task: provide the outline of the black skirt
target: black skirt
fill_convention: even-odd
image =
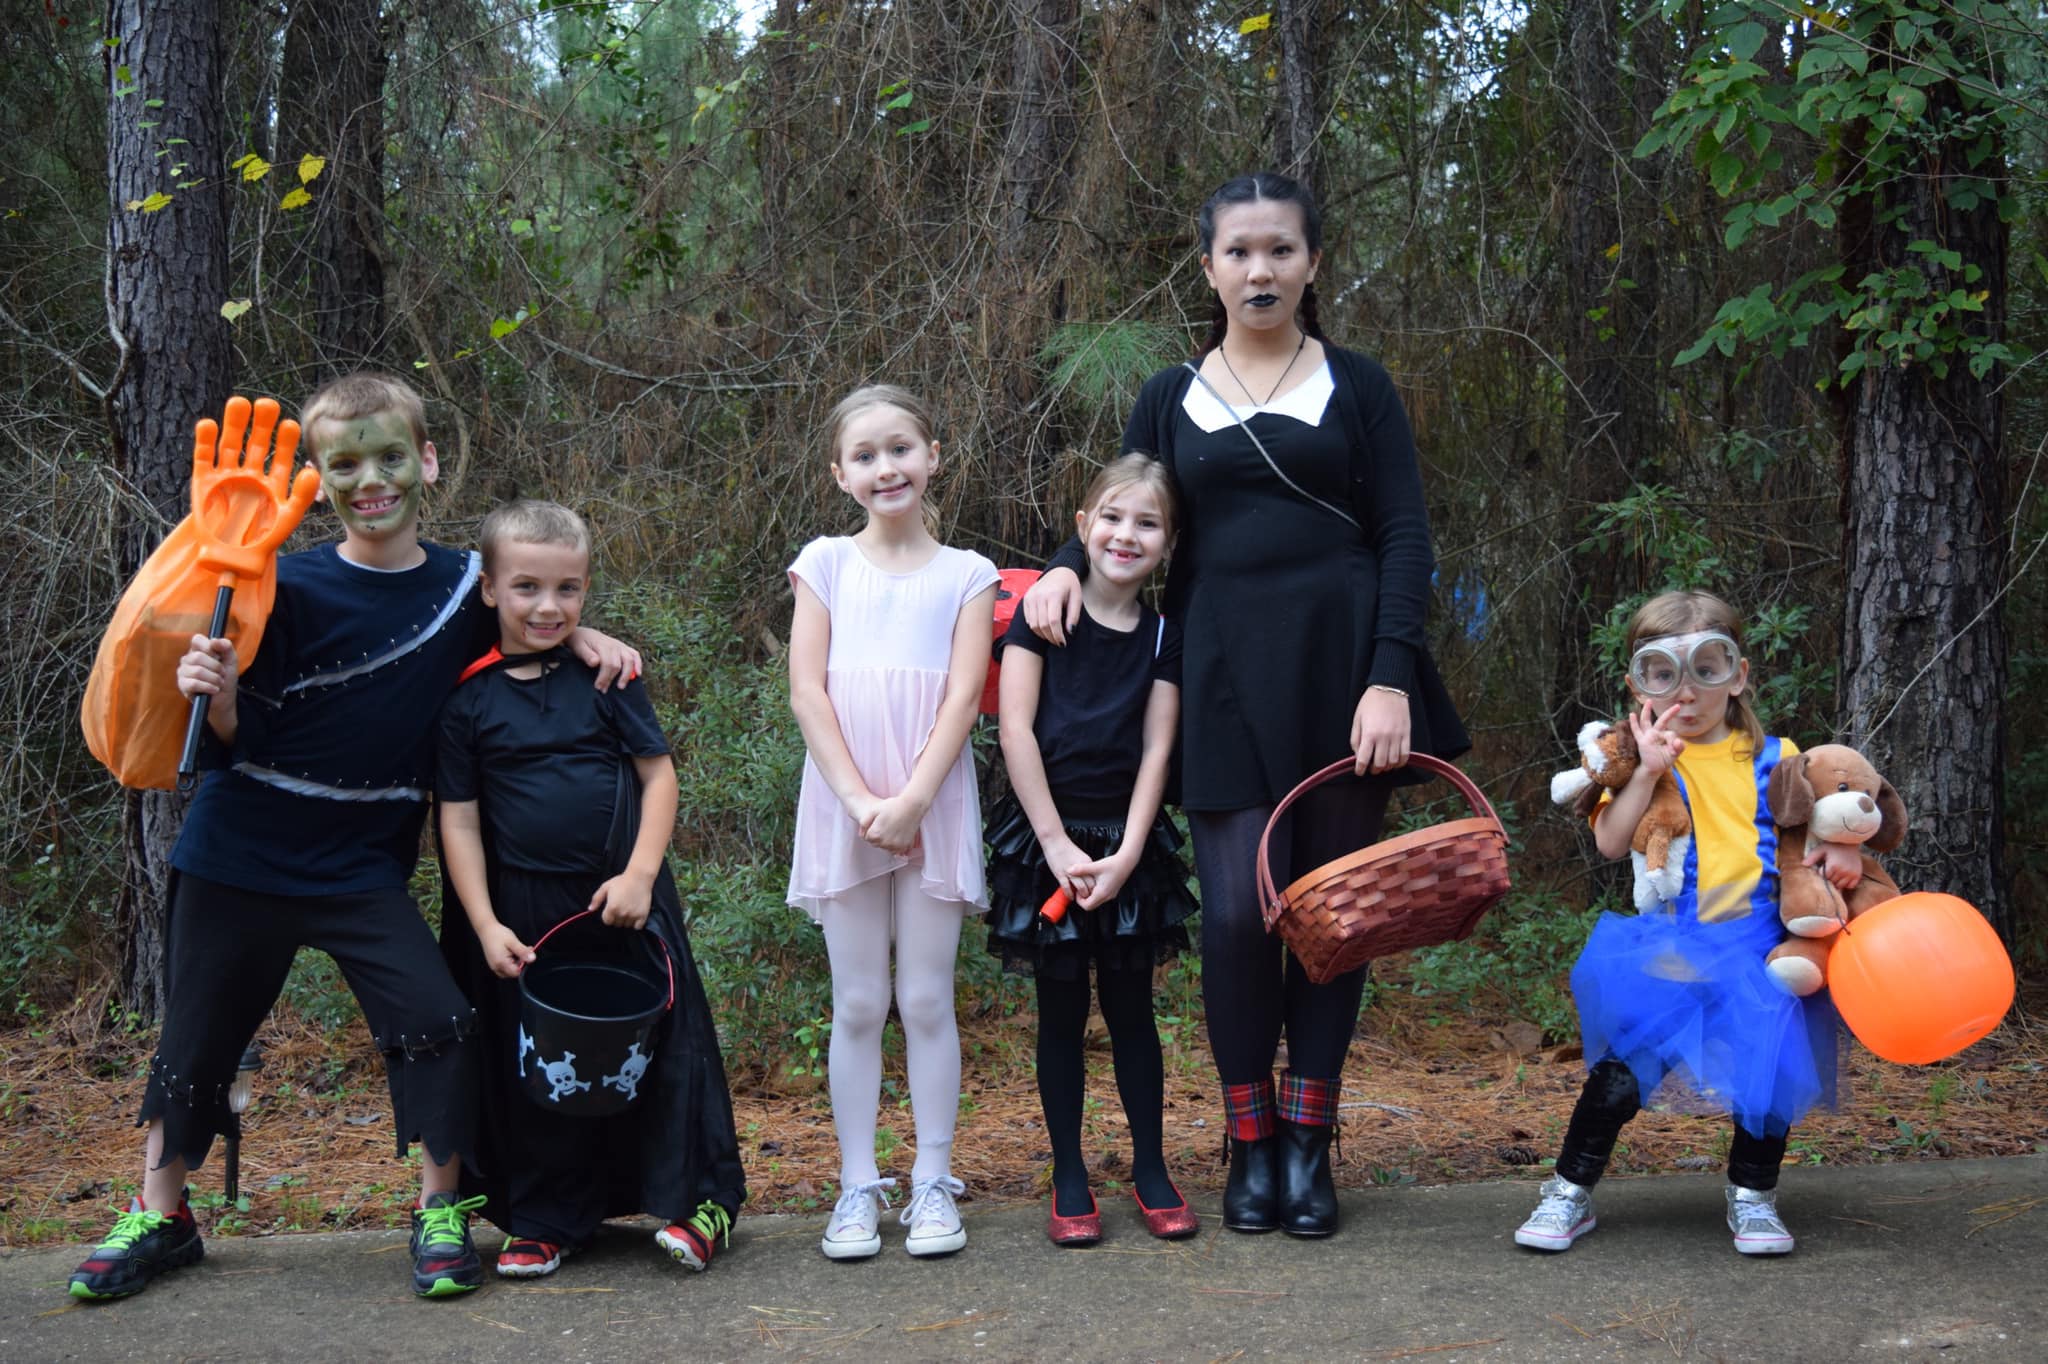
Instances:
[[[1188,872],[1178,853],[1184,838],[1163,810],[1155,819],[1136,868],[1114,901],[1086,911],[1074,905],[1056,925],[1039,915],[1040,906],[1059,886],[1047,865],[1028,816],[1012,794],[993,811],[985,837],[988,848],[989,948],[1009,970],[1067,981],[1085,980],[1090,961],[1100,970],[1145,971],[1188,950],[1189,942],[1184,922],[1200,908],[1187,884]],[[1076,847],[1092,859],[1107,856],[1123,845],[1125,830],[1122,820],[1068,820],[1063,826]]]

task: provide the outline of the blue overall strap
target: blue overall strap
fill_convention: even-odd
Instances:
[[[1698,851],[1698,839],[1696,835],[1687,839],[1683,879],[1677,900],[1673,903],[1673,912],[1680,921],[1697,921],[1699,908],[1698,889],[1699,870]],[[1690,801],[1684,778],[1675,765],[1669,770],[1690,817]]]
[[[1750,913],[1774,919],[1778,913],[1779,877],[1776,863],[1778,840],[1776,824],[1768,803],[1768,789],[1771,776],[1781,757],[1782,745],[1778,737],[1767,737],[1753,760],[1757,798],[1755,821],[1757,832],[1756,852],[1760,865],[1758,880],[1750,898]]]

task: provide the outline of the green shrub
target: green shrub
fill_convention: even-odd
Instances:
[[[1492,911],[1475,938],[1417,951],[1411,956],[1410,973],[1413,992],[1424,997],[1441,997],[1466,1012],[1485,1011],[1503,1003],[1514,1015],[1542,1028],[1547,1042],[1561,1041],[1576,1034],[1577,1022],[1566,978],[1603,906],[1576,907],[1548,892],[1511,895]]]

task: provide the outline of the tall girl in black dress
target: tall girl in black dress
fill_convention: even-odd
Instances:
[[[1254,881],[1258,840],[1274,808],[1300,780],[1349,750],[1359,780],[1329,785],[1297,805],[1275,838],[1278,884],[1377,839],[1395,773],[1414,751],[1454,757],[1470,744],[1425,646],[1423,620],[1434,562],[1417,458],[1403,406],[1384,368],[1325,339],[1317,322],[1313,282],[1322,259],[1320,215],[1307,188],[1267,172],[1230,180],[1203,204],[1198,221],[1204,273],[1217,296],[1211,332],[1197,362],[1160,372],[1145,383],[1124,434],[1124,448],[1152,451],[1175,475],[1187,517],[1167,579],[1164,612],[1184,626],[1184,794],[1202,890],[1203,993],[1232,1152],[1223,1216],[1233,1230],[1326,1237],[1339,1221],[1328,1151],[1339,1105],[1341,1071],[1362,1000],[1365,968],[1318,986],[1264,929]],[[1082,556],[1071,542],[1023,603],[1030,627],[1056,642],[1075,618]],[[1284,1034],[1290,1065],[1275,1084],[1273,1065]]]
[[[1100,1212],[1089,1185],[1081,1139],[1091,962],[1131,1138],[1133,1193],[1148,1230],[1166,1239],[1192,1235],[1199,1221],[1167,1173],[1162,1150],[1163,1062],[1152,1006],[1153,967],[1188,946],[1182,923],[1196,908],[1177,854],[1180,838],[1161,808],[1178,723],[1181,631],[1139,600],[1139,592],[1173,543],[1173,488],[1163,466],[1144,455],[1125,455],[1095,477],[1076,520],[1091,572],[1083,591],[1083,609],[1064,649],[1052,650],[1017,618],[1001,643],[1000,735],[1012,792],[989,820],[990,946],[1010,967],[1035,974],[1039,1021],[1036,1073],[1053,1157],[1053,1202],[1047,1234],[1058,1245],[1089,1245],[1102,1236]],[[1057,922],[1040,915],[1040,907],[1057,888],[1072,900]]]

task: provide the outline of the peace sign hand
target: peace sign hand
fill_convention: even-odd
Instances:
[[[309,466],[292,473],[301,431],[297,421],[279,421],[279,404],[268,397],[252,402],[238,395],[228,399],[221,424],[205,418],[195,424],[192,508],[195,526],[208,543],[201,553],[201,562],[250,581],[261,577],[267,560],[298,525],[319,490],[319,474]]]
[[[1671,731],[1670,725],[1680,706],[1674,701],[1660,716],[1655,714],[1651,702],[1645,700],[1639,712],[1629,712],[1627,719],[1640,758],[1639,775],[1654,779],[1670,771],[1686,747],[1686,739]]]

